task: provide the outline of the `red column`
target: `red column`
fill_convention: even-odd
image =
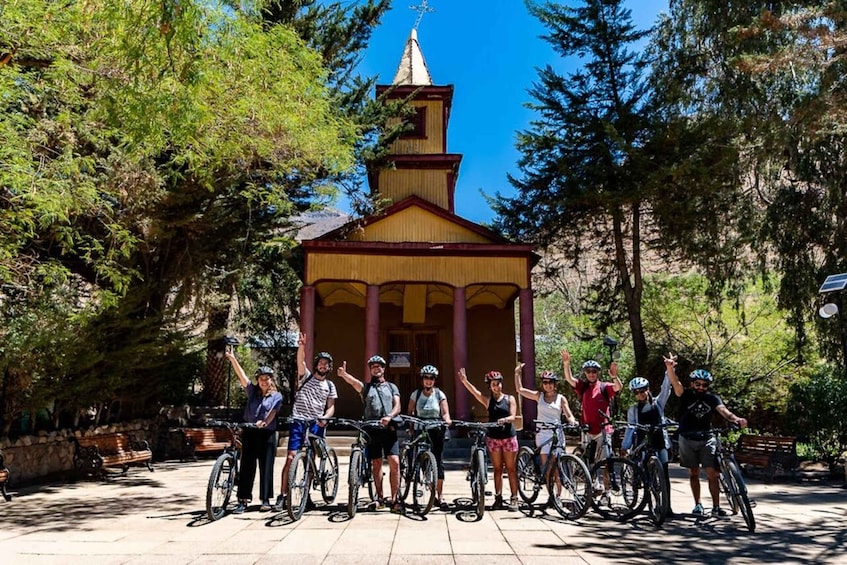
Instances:
[[[305,336],[306,340],[305,355],[307,362],[313,358],[314,350],[314,341],[315,301],[315,287],[310,285],[305,285],[301,287],[300,298],[300,322],[299,326],[300,330]]]
[[[465,387],[461,383],[458,377],[458,369],[467,367],[468,352],[467,331],[466,288],[457,286],[453,291],[453,365],[452,369],[455,394],[454,412],[453,416],[460,420],[470,420],[471,416],[470,404],[473,400]]]
[[[523,370],[522,381],[525,387],[535,389],[535,376],[536,372],[535,361],[533,296],[531,288],[521,289],[519,293],[520,311],[519,315],[520,327],[521,360],[525,365]],[[528,399],[522,398],[522,408],[524,429],[532,429],[532,423],[537,417],[537,403]]]
[[[378,351],[379,345],[379,285],[368,285],[366,293],[365,332],[365,361],[373,355],[378,354],[385,356],[387,353]],[[365,365],[363,374],[368,374],[367,364]]]

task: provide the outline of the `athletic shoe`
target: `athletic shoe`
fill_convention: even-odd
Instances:
[[[697,516],[704,516],[705,512],[704,508],[701,503],[697,503],[694,508],[692,512],[692,514],[696,515]]]
[[[509,512],[517,512],[519,509],[518,497],[512,497],[507,507]]]
[[[493,505],[492,504],[492,509],[500,509],[504,508],[504,504],[503,500],[502,495],[495,495],[495,499]]]
[[[604,492],[600,497],[599,504],[601,506],[606,506],[611,507],[611,499],[608,492]]]
[[[726,511],[719,507],[713,507],[711,511],[711,516],[716,518],[721,517],[725,517],[728,515]]]
[[[241,514],[245,512],[247,508],[248,504],[247,502],[243,501],[239,501],[237,505],[233,511],[234,514]]]
[[[282,512],[285,508],[285,495],[282,494],[277,497],[275,505],[274,505],[273,509],[278,512]]]
[[[263,500],[259,509],[260,512],[269,512],[272,508],[269,501],[268,500]]]

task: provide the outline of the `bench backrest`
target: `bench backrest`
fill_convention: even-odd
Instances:
[[[792,453],[796,451],[796,437],[786,436],[764,436],[750,435],[744,434],[739,439],[738,446],[738,450],[748,452],[759,452],[763,453],[782,452],[790,452]]]
[[[121,433],[113,433],[111,434],[105,434],[76,438],[79,444],[83,447],[87,447],[96,446],[101,454],[118,454],[132,451],[132,443],[129,435]]]
[[[191,440],[195,444],[225,443],[230,444],[232,437],[232,432],[225,428],[183,428],[183,432],[187,438]]]

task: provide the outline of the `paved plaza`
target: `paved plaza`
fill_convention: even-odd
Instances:
[[[656,563],[847,563],[847,492],[842,483],[750,482],[758,525],[756,533],[749,533],[739,515],[720,519],[697,518],[689,513],[693,507],[685,471],[672,465],[672,506],[679,515],[656,530],[645,516],[624,524],[605,521],[592,512],[576,523],[523,505],[520,512],[488,511],[480,521],[457,508],[459,503],[470,500],[463,470],[448,470],[444,498],[452,503],[449,512],[435,511],[425,518],[397,515],[385,510],[360,512],[350,521],[341,504],[346,503],[346,480],[340,485],[337,503],[307,512],[300,521],[292,523],[286,514],[260,513],[253,507],[243,515],[229,515],[211,524],[205,516],[205,490],[213,460],[188,463],[168,462],[157,464],[155,472],[133,467],[126,476],[108,480],[39,485],[13,491],[14,501],[0,504],[0,561],[4,564],[76,564],[88,565],[138,563],[175,564],[224,563],[231,565],[276,563],[345,565],[454,564],[514,565],[519,564]],[[276,470],[281,470],[285,460],[278,458]]]

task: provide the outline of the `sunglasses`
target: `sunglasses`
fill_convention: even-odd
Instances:
[[[587,374],[592,374],[590,373],[599,374],[600,371],[597,369],[586,369],[583,371]]]
[[[641,389],[637,389],[633,392],[637,395],[638,394],[645,394],[649,392],[649,389],[647,388],[642,388]]]
[[[708,389],[710,384],[704,381],[699,381],[699,380],[693,382],[693,386],[696,388],[703,389]]]
[[[542,383],[542,385],[544,385],[551,384],[549,385],[555,384],[555,382],[551,380],[543,380]]]

